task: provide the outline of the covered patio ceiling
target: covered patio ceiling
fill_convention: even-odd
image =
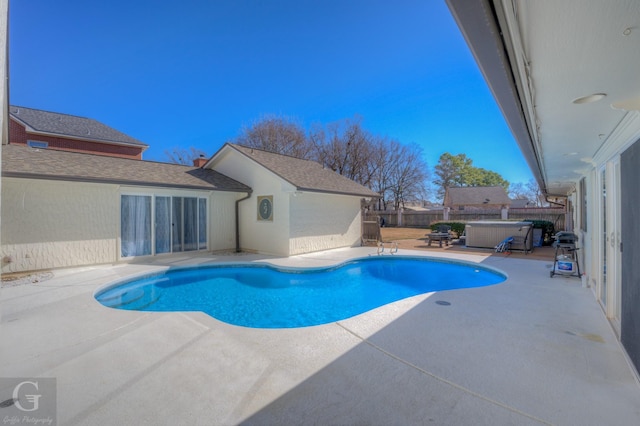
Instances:
[[[640,135],[640,2],[633,0],[602,1],[598,0],[447,0],[450,9],[469,45],[534,175],[547,195],[563,196],[571,193],[583,175],[614,152],[613,147]]]

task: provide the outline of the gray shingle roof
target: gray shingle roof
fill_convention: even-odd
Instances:
[[[53,135],[65,136],[69,136],[80,139],[93,140],[137,146],[146,148],[148,145],[117,130],[103,124],[93,119],[17,106],[10,106],[10,116],[24,123],[36,131]]]
[[[325,169],[322,165],[316,162],[248,147],[228,143],[226,145],[245,155],[291,184],[301,191],[320,192],[368,197],[379,197],[379,195],[368,188],[329,169]]]
[[[249,187],[213,170],[199,168],[174,164],[154,162],[46,149],[38,149],[17,145],[4,145],[2,149],[2,176],[73,181],[108,183],[149,186],[225,191],[251,192]]]
[[[500,204],[509,205],[511,201],[503,187],[497,186],[493,186],[489,187],[450,187],[446,189],[445,201],[445,205],[471,205],[494,204]]]

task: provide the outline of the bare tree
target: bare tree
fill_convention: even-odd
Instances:
[[[509,187],[509,197],[513,199],[527,199],[528,201],[529,197],[528,192],[523,183],[519,182],[515,183],[511,183]]]
[[[240,135],[233,142],[242,145],[280,154],[290,155],[299,158],[307,159],[312,156],[313,148],[306,136],[303,127],[294,120],[287,117],[271,115],[265,115],[248,127],[243,128]]]
[[[182,148],[176,147],[170,150],[165,150],[165,154],[169,160],[170,163],[186,165],[193,165],[194,160],[200,157],[206,157],[206,153],[203,151],[194,147],[187,150]]]
[[[396,141],[391,141],[390,146],[391,157],[390,164],[389,190],[393,197],[395,210],[399,209],[407,201],[423,199],[426,191],[425,183],[428,177],[427,165],[423,158],[422,150],[417,144],[403,145]]]
[[[362,118],[358,117],[343,120],[326,125],[314,124],[307,134],[299,125],[283,117],[265,116],[250,127],[243,129],[240,136],[233,141],[243,145],[317,161],[325,167],[374,190],[381,195],[381,208],[385,209],[389,200],[393,200],[394,207],[398,208],[406,202],[424,199],[426,191],[426,181],[429,175],[427,166],[423,159],[422,150],[416,145],[404,146],[400,142],[373,135],[362,127]]]
[[[392,154],[390,145],[387,139],[375,138],[372,143],[370,160],[369,165],[369,173],[371,176],[371,184],[370,188],[380,195],[378,208],[386,211],[390,185],[392,161]]]
[[[528,191],[528,198],[538,207],[542,207],[548,205],[545,200],[543,193],[535,179],[532,178],[527,182],[526,187]]]
[[[521,182],[510,184],[509,189],[509,196],[513,199],[527,199],[531,206],[542,207],[549,204],[545,203],[542,191],[540,189],[536,180],[532,178],[526,184]]]
[[[372,135],[361,127],[361,118],[355,118],[329,124],[326,129],[317,126],[310,134],[310,139],[315,149],[315,159],[326,167],[365,186],[370,186],[372,177],[370,165],[372,152]]]

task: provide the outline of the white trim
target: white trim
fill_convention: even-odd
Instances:
[[[601,165],[615,157],[625,150],[640,138],[640,112],[634,111],[626,114],[594,155],[593,160],[596,164]]]

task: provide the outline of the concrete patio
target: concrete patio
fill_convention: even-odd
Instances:
[[[201,255],[165,258],[151,262],[56,270],[51,278],[37,284],[3,285],[0,300],[2,307],[0,377],[56,377],[58,424],[154,424],[250,425],[331,424],[409,425],[414,424],[462,425],[548,424],[563,425],[640,425],[640,385],[592,292],[576,278],[549,277],[551,261],[444,251],[400,250],[399,254],[459,258],[501,269],[510,276],[505,283],[487,287],[441,292],[402,300],[337,323],[298,329],[252,329],[228,325],[199,312],[163,313],[125,311],[105,308],[92,297],[99,287],[124,277],[163,269],[168,266],[216,262],[268,261],[278,265],[319,266],[376,253],[376,248],[364,247],[282,258],[253,255]],[[11,389],[0,389],[0,402],[11,398]]]

